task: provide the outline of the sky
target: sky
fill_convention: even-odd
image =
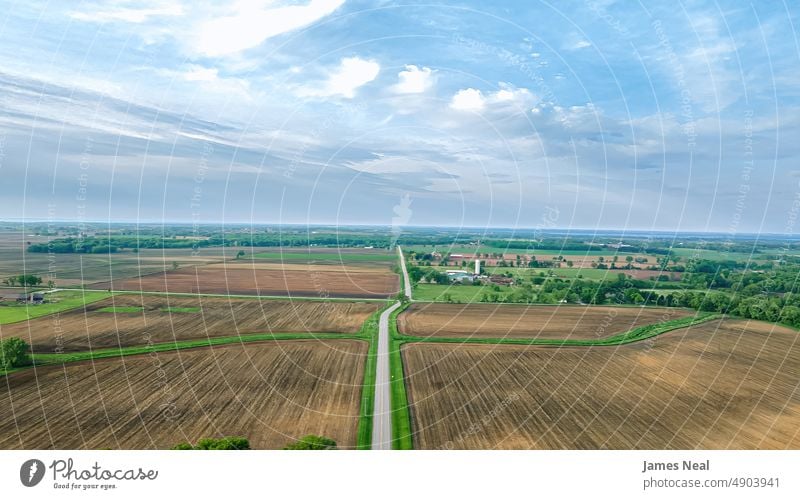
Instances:
[[[100,221],[420,225],[502,227],[794,233],[800,202],[800,8],[797,2],[632,1],[398,2],[326,0],[207,2],[172,1],[44,2],[0,1],[0,219]]]

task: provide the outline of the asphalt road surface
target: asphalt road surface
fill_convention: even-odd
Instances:
[[[373,422],[372,445],[372,450],[392,450],[392,420],[390,383],[391,379],[389,355],[389,318],[391,313],[401,305],[399,301],[382,313],[379,319],[379,330],[377,354],[376,375]],[[401,264],[404,280],[406,297],[411,298],[411,287],[401,248],[398,245],[397,249]]]
[[[388,323],[390,314],[400,306],[399,301],[382,313],[379,320],[379,331],[377,355],[376,375],[373,422],[372,445],[372,450],[392,450],[392,427],[390,382],[391,378],[389,362],[389,332]]]

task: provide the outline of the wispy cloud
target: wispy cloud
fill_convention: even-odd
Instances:
[[[175,2],[144,2],[144,7],[142,2],[130,2],[131,7],[123,6],[119,6],[107,8],[94,4],[89,5],[78,11],[73,11],[70,15],[71,18],[79,21],[103,23],[110,22],[122,22],[138,24],[147,22],[153,18],[180,16],[184,14],[183,6],[179,3]]]
[[[278,35],[303,28],[331,14],[344,4],[344,0],[312,0],[307,4],[276,7],[270,2],[240,2],[234,6],[235,14],[205,21],[198,26],[192,47],[198,54],[214,57],[234,54],[258,46],[266,40]]]

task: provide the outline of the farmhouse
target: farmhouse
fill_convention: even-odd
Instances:
[[[39,304],[44,303],[44,295],[40,293],[31,293],[29,294],[20,294],[17,298],[17,302],[22,303],[29,302],[27,303]]]

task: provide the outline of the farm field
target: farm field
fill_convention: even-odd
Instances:
[[[267,251],[258,252],[251,255],[254,260],[265,262],[275,262],[321,264],[338,264],[376,266],[392,265],[398,261],[395,252],[383,249],[360,249],[338,248],[305,248],[301,249],[291,248],[275,248]]]
[[[231,248],[202,248],[194,255],[192,248],[180,249],[142,249],[137,253],[128,250],[110,254],[32,253],[25,251],[27,243],[47,243],[47,238],[43,236],[24,236],[18,232],[0,232],[0,281],[10,276],[22,273],[40,275],[46,282],[54,273],[57,287],[67,287],[132,277],[171,269],[174,261],[181,267],[221,262],[235,255]]]
[[[800,449],[800,332],[770,324],[726,318],[667,333],[649,340],[618,347],[552,348],[488,345],[413,343],[403,346],[415,448],[501,449]]]
[[[463,304],[444,304],[414,303],[398,316],[398,331],[403,335],[425,337],[581,339],[599,339],[629,330],[642,325],[667,321],[693,315],[693,311],[675,308],[643,307],[613,307],[601,306],[486,304],[481,303]]]
[[[484,286],[475,286],[467,284],[452,284],[448,285],[430,284],[416,284],[413,290],[413,296],[415,300],[436,302],[434,301],[447,301],[448,294],[452,301],[464,302],[467,303],[480,301],[480,295],[492,289]],[[512,293],[513,289],[502,285],[498,294],[501,295]]]
[[[205,437],[240,436],[248,438],[253,449],[278,449],[303,435],[316,434],[332,437],[342,448],[353,448],[355,444],[367,343],[353,340],[329,341],[282,341],[197,349],[158,354],[157,361],[146,355],[26,370],[8,376],[0,393],[0,449],[166,449],[184,441],[194,442]]]
[[[92,285],[96,289],[112,289],[116,291],[138,291],[215,294],[240,294],[245,295],[352,298],[388,298],[399,291],[399,276],[391,272],[390,268],[377,269],[345,265],[314,265],[275,263],[242,263],[236,262],[181,269],[148,275],[141,278],[126,279]]]
[[[17,323],[59,312],[77,309],[83,310],[86,305],[108,298],[112,294],[101,292],[85,292],[77,290],[63,290],[45,294],[49,302],[37,305],[25,303],[19,304],[15,302],[4,303],[0,304],[0,324],[6,324]],[[4,332],[9,326],[4,326],[0,331],[0,337]]]
[[[258,333],[284,333],[325,332],[356,333],[369,316],[380,308],[381,302],[360,302],[292,300],[272,300],[122,294],[61,314],[3,326],[0,335],[21,337],[30,344],[34,352],[46,353],[56,350],[70,352],[101,348],[125,347],[201,338]]]

